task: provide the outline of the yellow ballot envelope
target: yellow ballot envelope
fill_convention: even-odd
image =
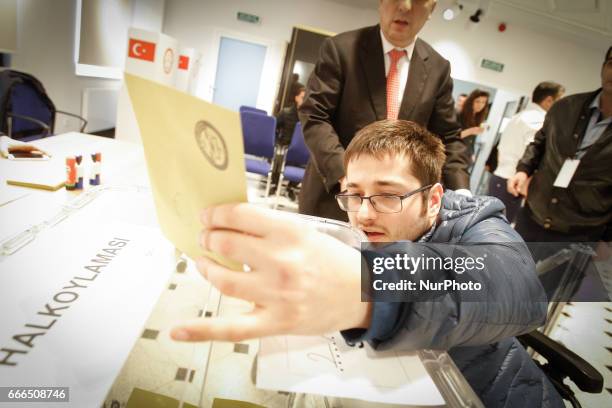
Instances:
[[[216,204],[247,201],[243,140],[239,114],[164,85],[126,73],[125,81],[140,130],[150,181],[158,218],[163,233],[178,249],[193,259],[204,254],[198,242],[198,235],[202,228],[199,215],[202,209]],[[212,255],[217,260],[223,262],[218,256]]]

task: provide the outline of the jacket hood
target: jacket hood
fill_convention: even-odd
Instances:
[[[451,190],[445,190],[442,200],[442,204],[435,228],[429,241],[451,243],[457,242],[461,239],[462,235],[474,225],[484,220],[492,217],[501,219],[507,223],[504,213],[505,205],[497,198],[486,196],[476,196],[468,197],[462,194],[458,194]]]

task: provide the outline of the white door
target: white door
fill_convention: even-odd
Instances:
[[[256,107],[267,47],[263,45],[237,39],[221,36],[220,41],[215,80],[213,99],[213,103],[223,106],[237,112],[241,105]]]

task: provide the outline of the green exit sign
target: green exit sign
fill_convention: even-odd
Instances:
[[[489,69],[498,72],[502,72],[505,64],[494,61],[486,59],[482,59],[481,63],[481,67],[487,69]]]
[[[251,14],[242,12],[238,12],[237,15],[237,19],[241,21],[250,22],[248,23],[258,24],[260,21],[260,17],[256,15]]]

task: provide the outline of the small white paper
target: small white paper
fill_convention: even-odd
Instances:
[[[426,406],[440,406],[446,403],[416,353],[395,352],[391,350],[379,352],[372,349],[368,344],[352,347],[348,346],[338,332],[327,336],[281,336],[262,339],[257,364],[257,387],[280,391],[317,394],[336,397],[358,399],[381,403]]]
[[[568,157],[565,161],[553,185],[553,186],[563,188],[567,188],[576,171],[578,166],[580,163],[580,159],[569,159]]]

